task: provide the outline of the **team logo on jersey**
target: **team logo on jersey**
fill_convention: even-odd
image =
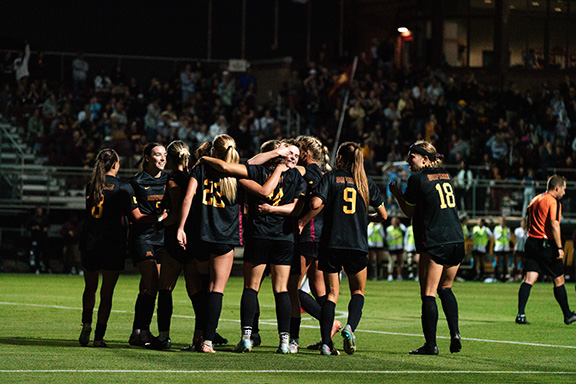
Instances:
[[[154,257],[154,255],[152,251],[147,251],[145,257]]]
[[[145,190],[147,190],[152,187],[150,186],[144,187]]]

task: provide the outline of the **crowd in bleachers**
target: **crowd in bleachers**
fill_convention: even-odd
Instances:
[[[512,82],[501,90],[478,81],[472,73],[459,76],[446,75],[442,69],[409,70],[394,68],[388,60],[378,59],[383,50],[376,47],[361,55],[352,84],[340,81],[353,60],[348,57],[333,59],[324,46],[319,52],[317,61],[295,66],[283,84],[284,105],[303,116],[303,129],[318,137],[330,148],[335,138],[345,92],[351,89],[341,141],[350,140],[364,143],[367,171],[376,175],[403,172],[394,167],[394,162],[402,159],[410,142],[421,138],[431,141],[451,164],[483,166],[480,177],[497,180],[505,179],[546,178],[548,168],[572,168],[575,158],[576,86],[568,76],[559,84],[541,84],[531,90],[521,90]],[[48,155],[51,165],[91,166],[99,149],[110,145],[125,159],[137,158],[143,144],[154,140],[165,144],[175,139],[185,140],[192,148],[224,132],[234,136],[245,158],[255,152],[262,141],[286,135],[286,129],[279,120],[276,100],[263,104],[256,101],[257,92],[268,92],[259,88],[257,79],[250,69],[244,73],[232,73],[200,63],[186,64],[179,73],[158,73],[158,77],[141,81],[117,68],[95,70],[81,54],[73,61],[73,70],[66,82],[50,77],[50,72],[42,69],[43,55],[29,54],[29,47],[16,58],[7,54],[2,63],[2,86],[0,94],[0,113],[10,116],[24,110],[29,114],[24,122],[30,142],[39,153]],[[14,62],[23,63],[30,67],[28,76]]]

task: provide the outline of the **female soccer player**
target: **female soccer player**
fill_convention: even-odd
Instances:
[[[288,169],[276,160],[269,161],[264,165],[245,165],[230,164],[211,158],[202,159],[221,172],[243,178],[238,181],[248,192],[248,216],[245,221],[244,282],[244,289],[241,302],[242,339],[234,350],[238,352],[249,352],[252,348],[251,334],[257,305],[257,297],[266,265],[271,263],[272,282],[275,298],[280,341],[277,353],[289,354],[290,302],[287,287],[294,248],[294,232],[292,223],[286,216],[297,214],[296,208],[298,199],[305,194],[305,185],[299,171],[294,168]],[[269,141],[262,145],[262,153],[277,149],[281,144],[277,141]],[[290,164],[296,166],[298,152],[290,158]],[[262,188],[270,186],[266,191],[256,190],[260,184]]]
[[[413,217],[412,222],[417,253],[420,253],[419,274],[422,305],[422,325],[426,342],[424,346],[409,352],[416,355],[435,355],[439,353],[436,343],[436,332],[438,317],[438,311],[436,303],[436,293],[440,297],[451,335],[450,352],[455,353],[461,351],[461,343],[458,325],[458,311],[457,302],[451,288],[460,264],[465,255],[464,238],[456,207],[455,190],[449,173],[441,166],[443,157],[439,155],[433,145],[425,141],[417,141],[410,147],[407,160],[411,173],[406,190],[403,194],[395,182],[390,184],[390,191],[396,199],[401,209],[408,217]]]
[[[354,332],[361,318],[367,274],[368,254],[367,232],[368,218],[368,207],[373,206],[377,212],[371,219],[382,220],[388,217],[379,189],[373,181],[367,178],[364,170],[362,150],[357,143],[347,142],[341,145],[338,150],[335,170],[324,174],[310,203],[310,212],[301,219],[298,224],[300,231],[324,208],[324,222],[319,247],[319,269],[324,272],[327,289],[327,297],[322,306],[320,324],[322,340],[321,355],[337,355],[338,351],[334,348],[331,335],[340,286],[339,273],[343,267],[348,276],[351,298],[348,308],[349,315],[347,323],[341,334],[344,340],[344,349],[349,355],[356,351]]]
[[[86,189],[86,219],[82,230],[80,244],[84,273],[85,287],[83,295],[82,329],[79,341],[82,346],[87,346],[89,342],[96,293],[98,286],[99,275],[102,274],[103,278],[100,294],[100,303],[94,341],[94,347],[106,347],[104,337],[111,310],[113,292],[120,273],[124,268],[126,253],[126,227],[124,218],[130,213],[133,220],[143,222],[157,222],[157,216],[143,216],[133,200],[133,190],[130,184],[121,180],[116,177],[120,167],[118,154],[113,149],[103,149],[98,154],[91,179]]]
[[[129,345],[142,346],[151,341],[150,326],[153,314],[158,287],[159,273],[162,256],[164,252],[164,230],[155,228],[153,224],[143,224],[136,222],[131,226],[129,244],[134,264],[138,267],[141,275],[139,293],[135,307],[135,314],[132,333],[129,340]],[[131,181],[139,209],[145,214],[158,214],[163,211],[162,202],[165,192],[168,177],[164,170],[166,163],[166,149],[159,143],[149,143],[144,147],[142,159],[142,170]]]

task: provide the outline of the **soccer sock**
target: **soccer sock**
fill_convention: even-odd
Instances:
[[[318,320],[320,319],[321,311],[321,306],[318,301],[315,300],[313,296],[302,290],[299,290],[298,292],[301,305],[302,309],[313,317]]]
[[[205,334],[204,336],[205,340],[209,340],[212,341],[214,338],[218,324],[218,321],[221,313],[223,297],[223,294],[219,292],[212,292],[208,295],[207,304],[207,318]]]
[[[135,311],[133,325],[133,330],[142,329],[143,304],[143,299],[144,293],[139,293],[135,305]]]
[[[255,329],[257,328],[253,328],[253,324],[255,320],[255,316],[257,303],[257,298],[258,292],[250,288],[244,288],[241,300],[241,322],[242,328],[249,327],[256,332]]]
[[[200,275],[200,279],[202,286],[202,291],[207,295],[209,290],[210,276],[209,274],[202,274]]]
[[[192,302],[193,307],[195,314],[195,331],[204,331],[205,327],[205,321],[206,297],[204,291],[199,291],[194,294],[190,297]]]
[[[520,287],[518,294],[518,314],[525,314],[525,309],[530,293],[532,287],[533,286],[524,282],[523,282]]]
[[[82,314],[82,324],[90,324],[92,323],[93,313],[93,309],[83,309]]]
[[[423,330],[427,346],[432,347],[436,346],[436,335],[438,316],[438,311],[436,303],[436,298],[432,296],[425,296],[422,300],[422,316],[421,318]]]
[[[157,315],[158,328],[159,332],[168,331],[170,330],[171,321],[171,317],[173,312],[173,308],[172,291],[167,289],[165,290],[159,290],[158,296]]]
[[[142,314],[142,318],[141,329],[146,330],[150,330],[150,326],[152,319],[155,305],[156,297],[144,293],[142,299],[142,308],[143,306]]]
[[[289,296],[287,291],[283,292],[279,292],[274,294],[275,300],[276,311],[278,330],[279,333],[290,333],[291,304]]]
[[[299,339],[299,332],[301,324],[301,317],[291,317],[290,322],[290,338],[293,339]]]
[[[349,312],[347,325],[351,325],[350,326],[353,332],[355,331],[357,327],[362,316],[362,311],[364,303],[364,296],[360,294],[354,294],[351,298],[348,307],[348,312]]]
[[[457,301],[450,287],[445,289],[438,289],[438,295],[441,301],[443,310],[447,321],[451,336],[454,336],[459,333],[458,316],[458,306]]]
[[[321,308],[327,299],[327,295],[322,295],[324,296],[319,296],[316,300],[318,303]]]
[[[259,304],[258,297],[256,297],[256,307],[252,324],[252,332],[255,333],[259,333],[259,327],[260,309]]]
[[[103,324],[97,323],[96,326],[94,340],[102,340],[104,337],[106,331],[107,325],[108,324]]]
[[[564,283],[563,285],[556,287],[553,288],[554,294],[554,296],[561,308],[565,318],[570,317],[572,313],[569,307],[566,289]]]
[[[321,336],[323,344],[332,345],[331,332],[334,320],[335,314],[335,309],[336,305],[333,301],[326,300],[322,306],[321,312],[320,325]]]

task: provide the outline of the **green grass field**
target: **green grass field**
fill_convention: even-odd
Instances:
[[[77,342],[80,330],[82,278],[78,276],[3,274],[0,278],[0,383],[29,382],[88,382],[223,383],[301,383],[347,382],[379,383],[576,383],[576,324],[564,326],[561,312],[552,295],[552,284],[546,283],[536,284],[526,310],[530,325],[520,326],[514,323],[518,284],[455,283],[454,289],[460,308],[460,325],[463,342],[462,353],[450,355],[448,332],[441,308],[438,331],[440,356],[409,356],[407,351],[423,344],[420,325],[420,307],[417,282],[368,282],[363,318],[356,333],[358,350],[355,355],[322,356],[316,351],[305,350],[295,355],[276,355],[277,338],[273,300],[269,279],[264,284],[260,296],[262,345],[248,354],[234,354],[231,349],[239,339],[239,306],[242,282],[240,278],[231,278],[226,293],[218,332],[230,340],[229,345],[219,348],[214,355],[181,352],[180,347],[190,344],[194,320],[192,308],[181,280],[175,291],[171,337],[174,347],[169,351],[153,351],[129,346],[127,342],[131,327],[138,282],[138,276],[122,276],[116,289],[114,305],[106,336],[109,349],[83,348]],[[304,345],[319,341],[319,329],[315,320],[304,313],[300,342]],[[345,320],[349,293],[344,291],[337,307],[337,316]],[[567,286],[570,302],[576,307],[574,283]],[[338,335],[334,341],[339,348],[342,342]]]

